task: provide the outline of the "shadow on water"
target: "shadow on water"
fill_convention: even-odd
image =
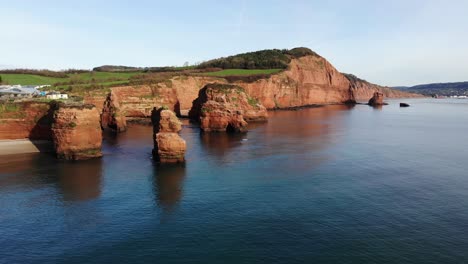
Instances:
[[[169,212],[173,211],[177,206],[182,197],[183,191],[183,185],[186,175],[186,168],[185,164],[159,164],[153,161],[153,172],[154,170],[153,179],[153,189],[156,199],[157,204],[161,207],[164,211]]]
[[[81,201],[95,199],[99,197],[101,193],[102,169],[103,171],[102,159],[97,159],[86,161],[73,162],[57,161],[52,155],[46,155],[42,154],[34,154],[16,155],[5,157],[0,164],[0,170],[6,175],[0,178],[0,189],[9,188],[34,189],[38,187],[44,187],[53,186],[65,201]]]
[[[217,133],[210,133],[200,132],[200,141],[202,149],[208,153],[214,156],[221,158],[230,152],[234,149],[241,146],[241,141],[246,138],[247,134],[245,133],[225,133],[221,132]]]
[[[57,185],[65,201],[82,201],[95,199],[99,197],[101,193],[102,171],[102,159],[92,159],[94,160],[75,162],[61,162],[57,164],[57,171],[56,175]]]

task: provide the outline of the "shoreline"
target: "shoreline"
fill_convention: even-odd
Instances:
[[[52,141],[42,140],[17,139],[16,139],[14,140],[0,140],[0,156],[6,155],[23,154],[32,153],[49,152],[53,152],[53,145]]]

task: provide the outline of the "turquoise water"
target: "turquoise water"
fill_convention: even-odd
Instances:
[[[201,134],[198,128],[186,121],[181,135],[188,143],[187,162],[185,166],[157,166],[151,160],[152,138],[150,127],[133,125],[128,132],[117,137],[105,136],[103,159],[76,163],[60,162],[45,154],[0,156],[0,263],[414,263],[468,263],[468,100],[413,99],[404,101],[411,104],[411,108],[398,108],[398,100],[380,109],[359,105],[354,107],[332,106],[294,111],[272,112],[268,124],[257,124],[245,135]]]

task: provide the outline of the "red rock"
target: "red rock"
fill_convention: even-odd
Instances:
[[[369,101],[368,104],[371,106],[376,106],[383,105],[385,104],[383,100],[384,100],[384,96],[383,93],[377,92],[375,92],[373,96]]]
[[[52,126],[52,137],[54,142],[55,150],[59,159],[74,160],[83,160],[102,156],[101,148],[102,142],[102,132],[100,122],[100,116],[98,111],[94,105],[60,105],[54,114],[54,122]]]
[[[176,116],[174,112],[160,108],[154,108],[152,112],[153,134],[153,140],[154,144],[153,155],[156,160],[161,163],[179,163],[185,161],[186,143],[179,135],[178,133],[181,129],[181,123]]]
[[[351,91],[354,99],[357,101],[364,102],[368,101],[374,94],[376,92],[382,93],[386,98],[417,98],[424,97],[423,95],[411,93],[389,88],[390,87],[385,87],[370,83],[364,80],[355,77],[350,79]]]
[[[118,133],[126,131],[127,125],[125,114],[121,109],[119,99],[117,95],[113,92],[109,93],[103,106],[101,117],[101,124],[103,129],[110,129]]]
[[[279,73],[252,81],[246,80],[239,80],[232,83],[244,88],[247,95],[257,100],[260,104],[269,109],[300,107],[318,104],[335,104],[348,103],[356,101],[367,101],[376,92],[380,92],[389,98],[414,97],[421,97],[421,95],[412,94],[372,84],[360,79],[349,79],[332,66],[325,58],[313,55],[292,59],[287,69]],[[122,109],[128,117],[149,117],[153,108],[165,106],[174,111],[177,115],[186,116],[191,108],[193,100],[197,99],[200,89],[210,83],[229,83],[226,79],[213,77],[180,75],[155,84],[118,87],[112,88],[113,92],[119,97]],[[103,104],[105,97],[100,91],[94,91],[85,97],[85,101],[99,105]],[[244,117],[248,122],[253,115],[244,110]]]
[[[201,129],[206,132],[222,132],[226,131],[233,132],[243,132],[247,130],[247,121],[266,121],[268,116],[267,109],[255,99],[247,95],[242,87],[234,85],[214,83],[205,86],[199,93],[199,97],[193,101],[193,106],[189,114],[192,119],[200,121]]]
[[[169,110],[165,110],[164,108],[154,108],[152,116],[152,122],[154,129],[153,128],[154,133],[165,132],[171,132],[176,133],[180,132],[182,128],[182,124],[173,112]]]
[[[53,120],[53,111],[54,113],[53,105],[43,102],[20,102],[16,103],[0,103],[0,108],[9,109],[0,111],[0,140],[21,139],[25,139],[27,138],[35,140],[52,140],[52,135],[51,128]]]

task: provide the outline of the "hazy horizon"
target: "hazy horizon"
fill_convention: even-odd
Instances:
[[[468,9],[468,3],[464,1],[452,1],[445,3],[438,1],[394,1],[387,3],[368,1],[331,1],[326,3],[301,1],[259,1],[252,3],[245,1],[226,1],[221,3],[214,1],[172,3],[147,1],[134,2],[120,1],[95,3],[87,0],[71,5],[60,1],[22,1],[8,2],[0,0],[0,31],[2,35],[0,68],[29,68],[58,70],[72,68],[89,69],[102,65],[121,65],[142,67],[182,65],[186,62],[194,63],[245,52],[275,48],[279,49],[303,46],[312,49],[330,61],[339,71],[354,74],[373,83],[390,86],[409,86],[427,83],[467,81],[468,64],[467,37],[468,19],[463,12]]]

